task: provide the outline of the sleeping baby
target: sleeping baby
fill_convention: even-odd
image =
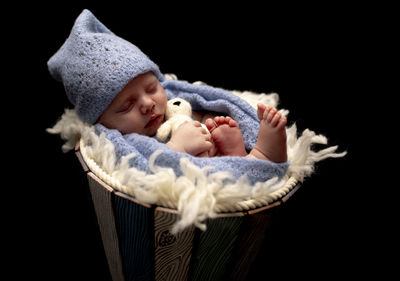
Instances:
[[[194,85],[180,81],[166,81],[156,64],[152,61],[133,44],[117,36],[106,27],[89,10],[84,10],[77,19],[67,40],[48,62],[49,71],[54,78],[63,83],[66,93],[81,120],[90,124],[101,124],[106,128],[117,131],[124,136],[129,136],[134,133],[152,138],[165,120],[167,100],[178,96],[188,101],[193,106],[193,121],[187,121],[174,131],[165,146],[176,152],[197,156],[207,152],[212,156],[216,154],[223,156],[242,156],[248,159],[266,160],[272,163],[283,163],[282,167],[272,169],[283,174],[287,167],[286,136],[285,126],[287,121],[275,108],[259,104],[256,113],[251,106],[223,90],[204,85]],[[211,112],[221,112],[221,114],[203,114],[207,110]],[[259,124],[248,126],[248,120]],[[201,123],[205,124],[209,132],[202,127]]]
[[[196,120],[183,123],[172,135],[166,145],[176,151],[190,154],[194,156],[201,154],[206,151],[218,151],[219,155],[240,156],[250,157],[277,162],[283,162],[287,161],[286,148],[286,133],[285,129],[286,119],[274,108],[258,104],[257,114],[260,121],[260,127],[255,147],[247,154],[238,124],[230,117],[220,116],[205,119],[206,114],[198,112],[194,114]],[[116,96],[100,116],[98,122],[109,128],[116,129],[124,134],[135,133],[153,137],[164,120],[167,103],[167,96],[156,76],[150,71],[133,78]],[[203,121],[211,134],[210,134],[200,125]],[[218,150],[212,149],[214,144]],[[216,155],[214,152],[210,156]]]

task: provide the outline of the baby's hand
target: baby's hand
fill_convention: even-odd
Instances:
[[[170,141],[166,144],[174,150],[180,152],[184,152],[194,156],[198,155],[209,150],[213,145],[211,141],[211,135],[202,127],[200,122],[196,121],[187,121],[178,127],[178,128],[172,135]]]

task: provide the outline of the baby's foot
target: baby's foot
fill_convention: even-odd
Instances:
[[[246,156],[247,154],[244,144],[242,136],[240,130],[236,121],[229,117],[222,117],[220,116],[213,119],[207,119],[205,124],[210,132],[213,140],[221,155],[230,156]]]
[[[275,108],[270,106],[266,106],[262,104],[258,104],[257,114],[260,121],[260,127],[257,141],[255,146],[250,154],[256,158],[261,159],[265,159],[277,163],[286,162],[287,160],[286,132],[285,127],[288,120],[280,114]]]

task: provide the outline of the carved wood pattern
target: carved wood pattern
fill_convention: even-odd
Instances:
[[[155,238],[155,281],[185,281],[188,277],[189,266],[192,254],[193,240],[195,231],[194,227],[189,228],[180,233],[175,236],[170,232],[172,225],[177,221],[177,214],[166,212],[156,208],[154,216]]]

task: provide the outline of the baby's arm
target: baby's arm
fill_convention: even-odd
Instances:
[[[211,141],[211,135],[201,126],[200,122],[196,121],[186,121],[173,133],[170,140],[166,145],[172,149],[178,152],[182,152],[187,153],[191,155],[196,156],[205,152],[209,150],[213,145]]]

